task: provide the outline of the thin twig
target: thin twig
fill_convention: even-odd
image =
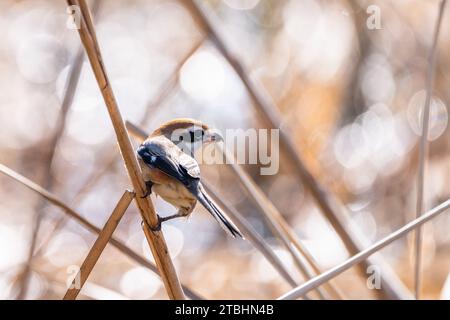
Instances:
[[[267,260],[290,285],[294,287],[297,286],[296,281],[294,280],[278,257],[264,240],[234,207],[216,193],[213,187],[207,182],[209,181],[201,180],[207,192],[220,207],[226,210],[227,215],[229,216],[243,234],[258,251],[262,253]],[[149,135],[144,130],[130,122],[126,120],[126,125],[128,132],[140,142],[141,142]]]
[[[94,225],[54,195],[35,183],[23,176],[0,163],[0,172],[20,183],[44,198],[54,205],[62,209],[65,214],[76,221],[90,231],[98,235],[102,230]],[[109,243],[125,255],[137,263],[147,268],[160,276],[160,274],[156,266],[139,254],[131,249],[121,241],[112,236]],[[202,298],[187,287],[183,286],[184,290],[189,297],[194,300],[204,300]]]
[[[169,254],[167,246],[163,235],[161,231],[150,232],[149,227],[156,227],[158,223],[158,219],[152,203],[149,197],[144,197],[146,190],[141,171],[139,166],[115,98],[106,71],[89,10],[85,0],[68,0],[69,5],[79,5],[81,13],[81,25],[78,31],[82,42],[85,48],[99,87],[103,96],[109,115],[115,131],[118,144],[130,179],[136,194],[135,200],[144,221],[143,225],[146,237],[159,270],[168,295],[170,299],[174,299],[181,300],[185,299],[175,268]]]
[[[365,242],[365,238],[363,234],[348,222],[349,219],[345,209],[342,204],[322,187],[307,168],[299,154],[291,137],[286,131],[281,129],[281,118],[279,114],[278,109],[270,98],[261,87],[251,80],[242,64],[233,55],[229,50],[220,36],[213,24],[203,11],[196,0],[181,0],[180,2],[189,10],[197,23],[204,30],[216,47],[228,61],[242,81],[252,99],[255,103],[257,109],[271,127],[280,129],[280,141],[289,157],[293,162],[296,170],[303,184],[310,192],[320,209],[339,235],[350,254],[355,254],[359,252]],[[376,292],[382,294],[391,299],[407,299],[412,295],[398,277],[382,257],[377,255],[362,264],[360,268],[360,272],[365,275],[366,268],[371,265],[378,265],[382,270],[382,290]]]
[[[436,66],[437,52],[437,46],[440,29],[441,24],[446,2],[446,0],[441,0],[438,10],[438,17],[436,21],[432,45],[428,56],[429,63],[427,71],[426,88],[426,98],[423,112],[422,123],[422,130],[419,148],[419,163],[417,181],[416,218],[420,217],[424,209],[424,203],[425,171],[425,167],[428,154],[428,135],[429,129],[430,107],[434,82],[434,78]],[[415,298],[420,299],[421,283],[421,271],[422,249],[422,241],[421,228],[418,228],[415,233],[415,257],[414,280]]]
[[[450,207],[450,199],[424,214],[420,217],[410,222],[384,238],[380,240],[373,245],[353,256],[344,262],[331,269],[312,279],[302,285],[280,297],[279,299],[296,299],[303,296],[306,293],[318,287],[328,281],[339,275],[353,266],[363,261],[368,257],[378,251],[410,232],[416,229],[445,211]]]
[[[125,213],[134,197],[134,193],[129,191],[125,191],[99,235],[81,266],[70,287],[67,291],[63,299],[66,300],[75,300],[79,292],[80,292],[94,267],[112,236],[124,214]]]

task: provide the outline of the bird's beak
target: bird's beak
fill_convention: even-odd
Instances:
[[[205,135],[203,141],[205,143],[214,143],[218,142],[223,141],[223,139],[221,135],[217,132],[213,130],[209,130],[205,132]]]

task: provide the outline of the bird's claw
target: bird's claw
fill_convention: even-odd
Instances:
[[[157,217],[158,221],[156,225],[157,226],[152,227],[145,219],[142,221],[142,224],[145,224],[148,228],[149,229],[153,232],[157,232],[161,231],[161,226],[163,221],[159,215],[157,213]]]
[[[146,190],[145,194],[140,198],[147,198],[150,194],[151,196],[152,190],[151,191],[153,184],[151,181],[147,181],[145,182],[146,186]]]
[[[151,193],[151,190],[149,190],[148,187],[144,195],[140,197],[143,199],[147,198]]]
[[[157,232],[161,230],[161,226],[163,222],[168,221],[173,219],[182,217],[187,216],[184,214],[178,213],[170,216],[162,217],[157,214],[157,217],[158,221],[156,226],[154,227],[150,226],[144,219],[143,223],[145,223],[150,230],[154,232]]]

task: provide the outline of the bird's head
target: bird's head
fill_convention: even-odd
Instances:
[[[162,135],[166,137],[176,144],[182,143],[186,144],[199,145],[222,141],[222,136],[217,132],[198,120],[186,118],[181,118],[172,120],[163,124],[153,132],[152,136]]]

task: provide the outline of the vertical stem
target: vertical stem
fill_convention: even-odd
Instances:
[[[419,164],[417,180],[416,218],[420,217],[424,209],[425,168],[428,154],[428,138],[429,128],[430,108],[432,97],[436,61],[437,43],[444,10],[446,2],[446,0],[441,0],[439,7],[438,16],[435,27],[432,45],[428,56],[429,63],[427,71],[426,88],[426,98],[423,111],[422,124],[422,130],[419,147]],[[415,251],[414,274],[414,284],[415,298],[420,299],[421,283],[422,247],[422,239],[421,228],[418,228],[415,233]]]
[[[139,166],[121,115],[114,95],[108,78],[88,7],[85,0],[68,0],[69,5],[79,5],[81,13],[81,25],[79,30],[79,34],[84,46],[103,97],[112,123],[114,128],[118,144],[130,179],[136,194],[135,200],[140,211],[141,215],[145,222],[143,225],[146,237],[159,270],[169,297],[172,299],[185,299],[184,294],[175,269],[170,257],[164,237],[161,231],[157,231],[153,232],[149,230],[147,225],[152,227],[158,225],[158,219],[151,201],[148,197],[144,198],[146,192],[146,188],[142,176],[141,170]]]

